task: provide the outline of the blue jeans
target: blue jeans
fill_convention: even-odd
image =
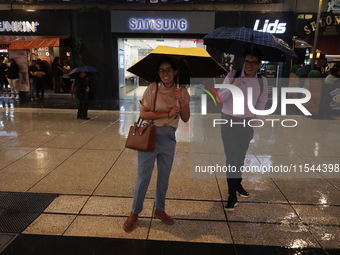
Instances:
[[[156,192],[155,197],[155,208],[160,211],[165,211],[165,200],[168,187],[169,179],[174,157],[176,144],[175,131],[173,127],[166,126],[164,127],[156,127],[156,147],[154,151],[150,152],[146,152],[138,151],[138,161],[137,178],[132,209],[133,214],[138,214],[142,211],[144,199],[150,182],[156,159],[157,159],[157,167],[158,171]]]
[[[29,78],[30,88],[30,97],[33,98],[34,98],[34,90],[35,86],[34,79],[33,78]]]

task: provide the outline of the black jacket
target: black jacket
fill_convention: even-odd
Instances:
[[[82,77],[84,78],[77,77],[75,81],[76,85],[78,88],[78,93],[82,94],[86,93],[86,89],[88,85],[88,81],[87,77]]]
[[[19,77],[19,67],[16,65],[12,65],[8,68],[7,73],[7,78],[10,79],[18,79]]]

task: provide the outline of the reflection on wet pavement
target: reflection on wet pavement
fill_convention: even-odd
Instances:
[[[173,226],[166,226],[152,217],[154,196],[156,187],[156,171],[151,180],[143,213],[140,218],[140,227],[129,233],[123,231],[122,224],[130,213],[136,177],[137,153],[124,147],[129,128],[138,118],[139,105],[132,101],[120,105],[120,111],[109,111],[89,110],[90,121],[76,120],[76,109],[16,108],[12,104],[0,109],[0,191],[13,192],[51,193],[60,195],[11,245],[4,255],[29,247],[38,247],[43,242],[58,243],[65,248],[79,244],[92,246],[88,250],[99,252],[104,237],[114,247],[120,239],[132,248],[138,243],[147,254],[161,254],[158,249],[171,252],[177,244],[183,250],[190,249],[197,252],[212,250],[216,252],[228,251],[232,254],[328,254],[336,254],[340,248],[340,178],[339,174],[340,154],[340,118],[318,120],[300,116],[284,116],[298,120],[297,128],[272,127],[266,126],[256,129],[254,138],[247,153],[246,165],[258,171],[244,173],[244,186],[251,195],[248,199],[239,197],[239,204],[233,212],[224,212],[223,207],[228,195],[225,173],[193,178],[191,174],[194,158],[200,164],[226,164],[219,131],[210,126],[212,118],[220,118],[219,114],[203,117],[199,114],[193,114],[190,123],[180,123],[177,133],[177,149],[168,191],[167,211],[177,220]],[[279,119],[283,116],[272,116]],[[87,254],[75,252],[71,254]]]

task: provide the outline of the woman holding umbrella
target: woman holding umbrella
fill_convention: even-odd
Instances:
[[[87,77],[99,74],[99,73],[94,67],[90,66],[79,66],[81,67],[74,68],[69,74],[70,77],[76,77],[75,81],[76,95],[79,100],[79,105],[78,110],[77,119],[86,119],[86,120],[90,119],[87,115],[89,102],[88,97],[88,96],[90,89]]]
[[[185,87],[180,85],[178,89],[176,85],[178,69],[176,63],[172,58],[163,58],[158,65],[158,74],[155,82],[151,83],[144,93],[143,98],[139,101],[142,105],[140,111],[140,117],[150,124],[153,119],[156,130],[156,147],[154,151],[150,152],[144,152],[138,151],[138,161],[137,180],[135,188],[134,199],[130,215],[124,224],[124,231],[131,231],[135,226],[138,219],[138,214],[142,211],[144,200],[149,184],[154,167],[155,160],[157,159],[157,166],[158,170],[155,200],[155,208],[154,217],[161,219],[163,223],[170,225],[174,223],[173,219],[165,213],[165,199],[171,170],[175,152],[175,147],[176,143],[175,132],[178,126],[179,119],[178,116],[185,122],[189,121],[190,114],[189,105],[190,97]],[[151,110],[154,104],[154,100],[156,100],[155,109]],[[179,106],[176,105],[178,100]]]
[[[86,76],[86,72],[79,72],[81,73],[77,73],[77,76],[75,80],[75,84],[78,89],[76,93],[76,95],[79,100],[79,104],[77,116],[77,119],[82,119],[89,120],[90,118],[89,119],[87,115],[88,109],[88,94],[90,90],[89,86],[88,85],[88,81]]]

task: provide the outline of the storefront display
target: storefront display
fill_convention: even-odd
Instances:
[[[319,31],[317,43],[317,49],[327,54],[336,55],[340,55],[339,41],[340,39],[340,16],[329,12],[321,13]],[[317,14],[297,14],[296,22],[295,35],[299,38],[307,42],[308,44],[313,45],[314,43],[314,36],[316,29],[316,22]]]
[[[119,81],[119,95],[121,99],[126,98],[136,98],[141,96],[149,82],[130,73],[126,70],[135,63],[144,57],[155,48],[160,45],[185,48],[194,47],[206,48],[203,42],[203,36],[214,29],[215,13],[211,12],[156,12],[148,11],[144,12],[124,11],[111,11],[111,31],[115,34],[115,38],[118,43],[117,61],[119,69],[117,80]]]
[[[61,41],[71,36],[70,21],[70,13],[66,12],[59,13],[48,11],[36,12],[32,13],[19,11],[15,12],[3,11],[1,16],[0,27],[0,49],[8,51],[8,58],[14,58],[20,67],[21,91],[29,92],[28,69],[30,61],[40,59],[46,61],[50,64],[54,56],[60,56],[61,53],[65,51],[60,49]],[[58,26],[55,25],[57,22]]]

